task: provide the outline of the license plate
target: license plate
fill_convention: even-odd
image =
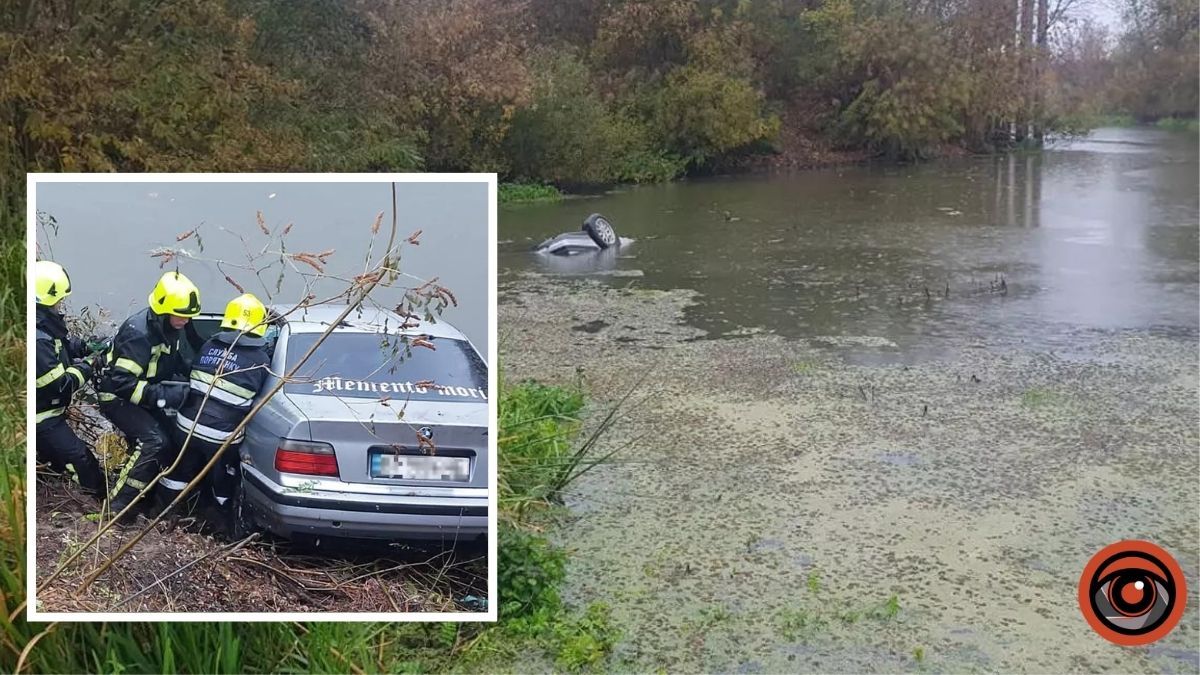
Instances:
[[[371,455],[371,476],[380,478],[416,480],[465,481],[469,480],[469,457],[459,457],[383,454]]]

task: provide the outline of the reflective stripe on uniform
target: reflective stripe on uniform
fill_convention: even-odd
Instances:
[[[144,370],[140,364],[131,359],[122,357],[115,360],[114,367],[123,369],[138,377],[139,377],[143,374]]]
[[[181,491],[187,487],[188,483],[174,480],[164,477],[159,480],[159,485],[174,491]]]
[[[60,377],[65,374],[65,368],[60,362],[51,370],[35,380],[36,388],[41,388],[52,383]]]
[[[209,385],[193,379],[190,382],[191,389],[195,390],[202,395],[208,395],[212,398],[239,407],[244,407],[248,408],[252,403],[253,399],[240,396],[225,391],[215,386],[210,389]]]
[[[140,445],[136,445],[134,451],[127,459],[120,469],[119,474],[110,494],[110,497],[115,497],[124,486],[130,471],[139,459],[141,454]]]
[[[83,386],[85,379],[81,371],[77,367],[72,366],[67,368],[66,372],[70,374],[77,379],[79,388]]]
[[[158,344],[151,347],[150,354],[150,359],[146,373],[147,378],[151,378],[156,377],[159,359],[162,354],[170,354],[171,352],[169,345],[163,344]]]
[[[252,390],[238,385],[223,378],[217,377],[201,370],[193,369],[190,376],[193,380],[198,380],[205,384],[212,384],[216,387],[220,388],[229,393],[248,399],[253,399],[257,393]]]
[[[140,491],[145,489],[147,485],[145,482],[129,477],[127,477],[125,483],[126,486],[132,487]]]
[[[129,400],[135,404],[140,404],[145,389],[148,384],[146,381],[139,381],[135,386],[134,390]],[[98,397],[101,402],[110,402],[120,399],[117,395],[110,392],[104,392],[102,391],[98,393]]]
[[[193,421],[185,417],[181,414],[177,412],[176,417],[177,426],[186,433],[190,430],[195,435],[204,440],[217,443],[222,443],[232,435],[232,432],[222,431]],[[244,436],[244,432],[233,440],[235,442],[240,442]]]
[[[36,413],[35,418],[35,424],[45,420],[65,413],[67,407],[58,408]]]

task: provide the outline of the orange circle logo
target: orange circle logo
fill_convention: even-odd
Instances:
[[[1180,566],[1169,553],[1148,541],[1127,540],[1109,545],[1094,555],[1085,566],[1079,582],[1078,597],[1081,611],[1089,624],[1099,635],[1114,643],[1125,646],[1143,645],[1156,641],[1171,631],[1183,616],[1187,595],[1186,582]]]

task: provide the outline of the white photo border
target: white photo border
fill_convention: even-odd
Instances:
[[[498,617],[497,560],[498,376],[497,277],[497,210],[498,186],[496,173],[29,173],[27,177],[26,292],[27,386],[26,505],[26,576],[27,620],[31,622],[220,622],[229,621],[262,622],[377,622],[396,621],[419,622],[496,622]],[[35,379],[35,319],[33,285],[33,266],[36,259],[36,193],[38,183],[119,183],[158,182],[205,183],[307,182],[312,183],[486,183],[488,192],[488,385],[489,389],[488,472],[488,568],[486,612],[433,612],[429,613],[365,612],[87,612],[71,613],[38,611],[36,597],[36,521],[35,396],[32,385]]]

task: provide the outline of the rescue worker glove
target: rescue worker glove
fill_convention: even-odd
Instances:
[[[94,373],[94,369],[91,363],[87,360],[81,359],[82,360],[77,360],[72,363],[72,367],[76,368],[81,374],[85,382],[86,382],[92,379]]]
[[[189,382],[164,381],[156,384],[149,385],[143,400],[143,404],[151,408],[178,410],[186,401],[189,389]]]
[[[105,365],[105,358],[103,354],[96,353],[88,357],[83,361],[91,368],[93,375],[99,376]]]
[[[74,359],[85,357],[89,352],[88,345],[86,341],[76,336],[71,336],[67,338],[67,351],[70,357]]]

